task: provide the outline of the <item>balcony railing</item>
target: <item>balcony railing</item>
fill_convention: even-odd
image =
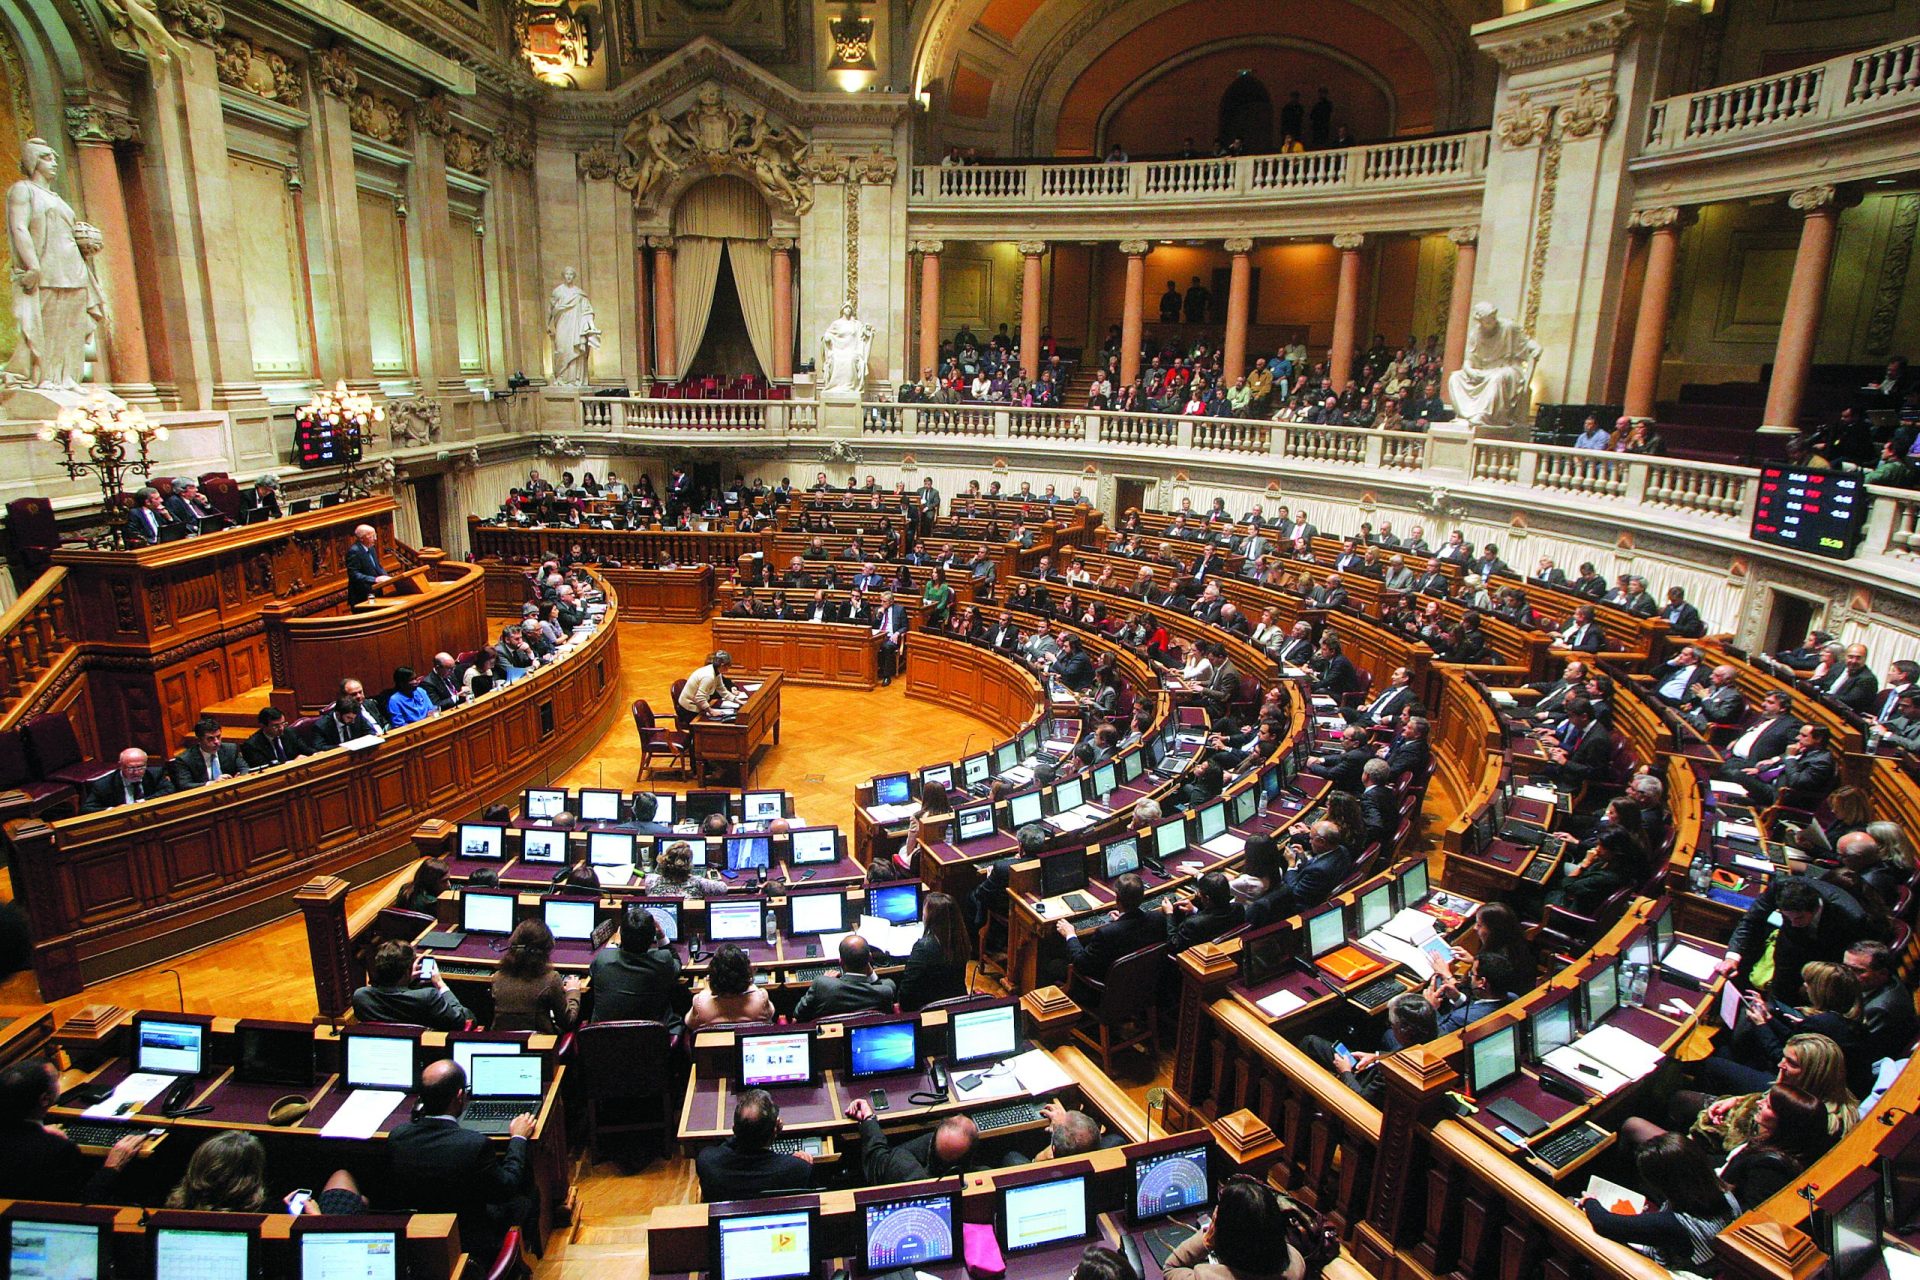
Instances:
[[[586,396],[579,400],[581,430],[620,433],[635,431],[680,432],[773,433],[783,435],[790,431],[810,432],[817,422],[817,404],[802,401],[679,399]]]
[[[1650,111],[1644,150],[1648,154],[1670,153],[1824,125],[1839,120],[1860,118],[1890,109],[1920,106],[1920,39],[1912,39],[1775,75],[1713,88],[1657,102]]]
[[[1013,165],[918,166],[911,173],[910,199],[917,206],[1049,203],[1084,205],[1181,204],[1297,194],[1304,197],[1455,186],[1477,187],[1485,168],[1489,134],[1480,131],[1440,137],[1362,145],[1333,151],[1118,164],[1084,162]]]

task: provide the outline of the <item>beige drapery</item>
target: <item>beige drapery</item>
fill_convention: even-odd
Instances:
[[[765,244],[771,229],[770,214],[760,194],[747,182],[727,176],[702,181],[687,191],[676,206],[673,219],[675,238],[675,316],[677,368],[687,370],[702,342],[710,314],[723,247],[731,254],[731,267],[750,340],[764,374],[772,370],[772,254]]]
[[[772,252],[765,240],[729,239],[727,245],[734,279],[744,320],[755,355],[763,374],[770,377],[773,370],[774,303],[772,273]]]

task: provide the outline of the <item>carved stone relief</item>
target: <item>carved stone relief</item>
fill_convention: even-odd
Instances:
[[[591,179],[611,178],[631,193],[635,207],[647,205],[655,192],[686,169],[701,169],[713,174],[733,173],[747,178],[776,206],[795,215],[805,215],[813,205],[812,180],[818,178],[809,162],[810,142],[798,129],[770,121],[761,107],[742,109],[728,102],[716,84],[702,86],[693,105],[671,119],[651,108],[632,120],[620,143],[621,157],[599,142],[582,155],[582,172]],[[892,158],[876,155],[871,168],[896,165]]]
[[[449,166],[477,175],[486,173],[493,157],[493,149],[488,139],[477,134],[456,128],[449,131],[445,139],[446,160]]]
[[[221,83],[288,106],[299,106],[301,85],[296,66],[280,53],[257,45],[245,37],[233,34],[223,34],[215,40],[217,74]]]
[[[411,126],[405,109],[394,100],[362,91],[354,97],[350,111],[350,123],[353,130],[377,141],[400,147],[410,145],[412,138]]]
[[[351,101],[358,88],[359,80],[357,72],[353,69],[347,47],[337,45],[316,52],[312,57],[311,64],[315,82],[324,93]]]

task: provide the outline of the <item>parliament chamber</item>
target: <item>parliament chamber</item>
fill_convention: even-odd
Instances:
[[[0,1280],[419,1280],[626,1275],[707,1280],[1655,1280],[1900,1280],[1920,1266],[1920,443],[1919,0],[227,0],[0,0],[0,131],[16,153],[0,335],[0,504]]]

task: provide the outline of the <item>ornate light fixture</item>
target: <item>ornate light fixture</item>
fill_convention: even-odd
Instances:
[[[98,477],[103,499],[103,513],[111,536],[118,545],[123,535],[119,499],[127,472],[144,477],[151,475],[150,444],[167,439],[166,427],[149,422],[142,410],[96,390],[82,405],[62,409],[53,425],[39,430],[40,440],[61,443],[65,456],[64,465],[71,480],[91,473]]]
[[[828,73],[843,90],[857,93],[878,71],[873,52],[874,21],[850,11],[841,17],[831,20],[829,26],[832,48],[827,67]]]
[[[336,456],[344,459],[345,471],[340,492],[350,498],[367,496],[369,491],[360,474],[359,464],[374,425],[385,421],[385,410],[375,403],[371,393],[350,390],[343,379],[331,389],[321,388],[308,403],[296,412],[297,439],[323,433],[339,438]]]

